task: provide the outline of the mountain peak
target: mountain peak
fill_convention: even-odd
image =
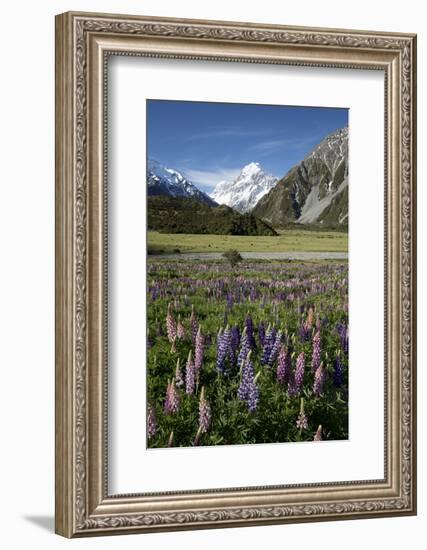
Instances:
[[[272,189],[278,180],[272,174],[266,174],[258,162],[251,162],[242,168],[238,176],[232,181],[223,181],[219,182],[210,196],[219,204],[225,204],[242,213],[250,211],[265,194]]]
[[[290,223],[336,225],[348,225],[348,126],[335,131],[324,137],[312,151],[296,166],[291,169],[280,181],[274,189],[262,198],[253,211],[255,215],[274,226],[282,226]]]
[[[215,206],[215,202],[207,195],[201,191],[181,172],[173,168],[167,167],[163,165],[158,161],[150,158],[147,164],[147,189],[148,195],[162,195],[174,197],[194,198],[211,206]]]
[[[244,166],[241,171],[241,174],[251,174],[263,171],[259,163],[257,162],[250,162],[250,163]]]

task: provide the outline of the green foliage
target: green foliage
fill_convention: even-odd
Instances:
[[[223,257],[229,262],[231,267],[233,268],[244,259],[242,257],[240,254],[237,250],[233,249],[231,249],[223,253]]]
[[[162,233],[211,234],[217,235],[268,236],[276,236],[275,230],[267,224],[251,214],[242,214],[225,205],[211,207],[194,199],[188,198],[179,198],[159,195],[159,196],[148,196],[148,228]]]
[[[339,389],[333,385],[333,361],[341,345],[335,328],[337,322],[347,322],[347,313],[343,305],[347,299],[347,286],[342,282],[346,275],[346,267],[336,262],[323,263],[285,262],[244,262],[244,280],[237,281],[234,271],[224,261],[205,264],[199,262],[154,260],[149,259],[147,312],[150,341],[147,363],[147,397],[157,413],[157,434],[147,442],[150,447],[167,447],[170,433],[174,432],[174,446],[193,446],[198,427],[198,408],[202,386],[212,411],[212,422],[209,430],[201,436],[200,445],[222,445],[281,442],[312,441],[318,426],[323,425],[323,440],[348,439],[348,363],[344,356],[344,383]],[[260,399],[256,411],[250,413],[245,402],[239,401],[237,392],[242,375],[235,364],[227,360],[225,374],[218,374],[216,367],[216,336],[220,327],[238,325],[241,331],[248,312],[253,318],[257,347],[252,356],[256,374],[260,372],[258,380]],[[276,362],[271,368],[261,364],[262,347],[260,343],[257,328],[261,320],[266,325],[273,324],[293,342],[295,356],[304,351],[306,358],[306,368],[303,389],[299,397],[290,397],[285,388],[278,383],[276,375]],[[190,350],[194,351],[194,344],[191,339],[191,314],[193,308],[206,342],[203,365],[198,378],[194,395],[186,395],[184,388],[179,388],[180,406],[178,413],[171,415],[164,414],[165,393],[168,381],[174,377],[178,357],[184,375],[186,359]],[[305,341],[299,340],[298,333],[301,322],[306,319],[309,306],[326,322],[321,331],[322,361],[326,364],[327,376],[324,394],[316,397],[313,392],[314,375],[311,371],[312,344],[311,337]],[[185,330],[185,338],[175,340],[174,350],[166,335],[166,312],[172,302],[175,319],[180,318]],[[277,288],[281,288],[282,282],[290,285],[295,296],[305,291],[308,297],[303,300],[277,299]],[[305,410],[308,420],[308,428],[302,431],[295,425],[300,409],[300,397],[304,397]],[[229,293],[237,299],[231,304],[226,301]],[[252,297],[247,287],[257,289],[256,297]],[[313,286],[319,285],[319,291],[312,291]],[[153,294],[154,289],[160,289],[158,296]],[[300,315],[301,306],[305,313]]]

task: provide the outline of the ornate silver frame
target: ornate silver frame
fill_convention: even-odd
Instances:
[[[158,531],[416,514],[416,369],[416,207],[415,186],[416,164],[416,35],[291,27],[228,22],[187,20],[84,13],[66,13],[56,17],[56,532],[67,537]],[[296,64],[302,66],[361,68],[385,71],[386,252],[386,412],[385,479],[360,482],[149,494],[113,495],[107,494],[105,326],[105,173],[106,59],[108,55],[133,55],[235,62]]]

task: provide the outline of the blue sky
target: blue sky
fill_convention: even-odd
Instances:
[[[219,181],[233,179],[245,165],[251,162],[259,162],[265,171],[280,178],[291,168],[302,160],[320,140],[333,131],[348,124],[348,110],[340,108],[300,107],[181,101],[147,100],[147,138],[148,156],[171,168],[184,172],[192,182],[205,192],[210,192]]]

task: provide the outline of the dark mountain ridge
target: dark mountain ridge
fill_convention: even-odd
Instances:
[[[147,197],[148,209],[148,229],[164,233],[216,234],[230,235],[269,236],[277,235],[276,231],[266,223],[251,214],[241,214],[229,207],[224,205],[212,207],[193,198],[175,197],[157,195]]]

